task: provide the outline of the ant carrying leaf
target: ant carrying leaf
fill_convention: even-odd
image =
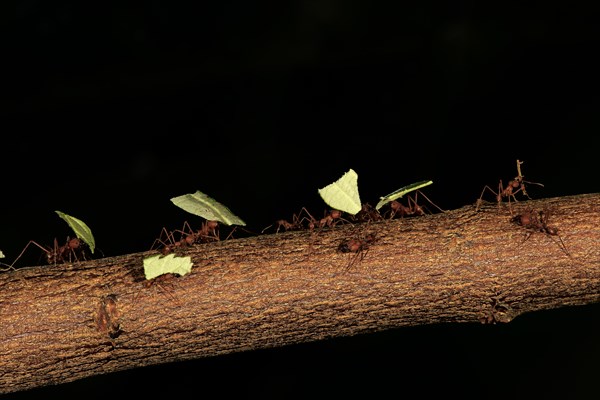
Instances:
[[[94,254],[95,244],[95,240],[90,229],[83,221],[59,211],[55,211],[61,219],[67,222],[76,235],[75,239],[67,236],[65,244],[59,245],[58,241],[55,237],[53,246],[43,246],[31,239],[11,265],[11,269],[16,262],[20,259],[28,247],[33,244],[42,250],[46,255],[46,260],[48,264],[56,264],[86,260],[85,247],[89,248],[91,253]]]
[[[66,214],[60,211],[55,211],[59,216],[61,218],[66,221],[71,228],[79,239],[86,243],[89,247],[92,254],[94,253],[95,245],[95,240],[90,228],[82,221],[76,218]]]

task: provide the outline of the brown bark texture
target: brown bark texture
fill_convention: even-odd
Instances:
[[[177,251],[179,256],[191,256],[193,270],[184,276],[164,275],[149,282],[144,278],[143,259],[157,252],[144,252],[77,263],[26,268],[0,273],[0,393],[14,392],[137,367],[385,330],[406,326],[452,322],[479,323],[507,323],[522,313],[598,302],[600,295],[600,193],[573,196],[518,202],[465,207],[433,215],[336,226],[330,228],[254,236],[192,246]]]

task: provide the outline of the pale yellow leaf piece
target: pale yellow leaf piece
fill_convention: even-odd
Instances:
[[[182,276],[190,272],[193,264],[190,256],[182,257],[174,256],[176,255],[172,253],[163,257],[161,254],[147,257],[143,260],[144,272],[147,280],[152,279],[161,275],[169,273],[177,274]]]
[[[358,175],[352,168],[339,179],[335,182],[317,191],[325,202],[327,204],[334,209],[346,212],[353,215],[357,214],[362,209],[357,183]]]
[[[199,191],[193,193],[187,194],[172,198],[171,201],[180,208],[192,214],[205,218],[206,220],[222,222],[227,225],[235,225],[246,226],[245,222],[235,215],[225,206],[209,196]]]

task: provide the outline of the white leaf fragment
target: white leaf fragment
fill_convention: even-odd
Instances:
[[[346,212],[353,215],[357,214],[361,209],[361,203],[357,183],[358,175],[352,168],[341,177],[341,178],[319,190],[318,191],[324,202],[334,209]]]
[[[190,256],[183,257],[179,257],[172,253],[163,257],[161,254],[146,257],[143,261],[144,271],[146,279],[149,280],[164,274],[171,273],[182,276],[190,272],[193,264]]]
[[[71,228],[79,239],[80,239],[88,245],[92,254],[94,253],[95,245],[95,240],[90,228],[82,221],[76,218],[66,214],[60,211],[55,211],[62,219],[66,221]]]
[[[227,225],[237,225],[246,226],[245,222],[235,215],[225,206],[209,196],[197,190],[195,193],[187,194],[171,198],[171,201],[180,208],[192,214],[199,216],[208,220],[221,222]]]

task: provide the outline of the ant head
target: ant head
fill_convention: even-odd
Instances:
[[[332,210],[330,213],[331,218],[336,219],[341,218],[342,214],[342,211],[338,210]]]
[[[216,229],[218,225],[218,221],[208,220],[206,223],[207,228],[212,229],[212,230]]]
[[[74,238],[69,240],[68,241],[68,247],[71,249],[75,249],[79,248],[81,243],[79,239],[78,238]]]

